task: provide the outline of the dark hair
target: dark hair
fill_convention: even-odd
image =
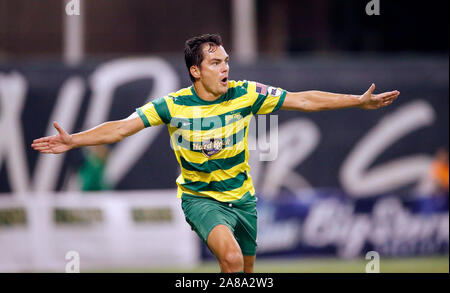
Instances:
[[[202,50],[203,48],[202,44],[208,44],[213,47],[222,46],[222,40],[220,35],[216,34],[204,34],[204,35],[193,37],[189,39],[185,43],[185,50],[184,48],[185,61],[189,74],[191,81],[195,83],[195,79],[190,72],[190,67],[194,65],[199,67],[204,58]]]

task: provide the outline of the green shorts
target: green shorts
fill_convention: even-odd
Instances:
[[[252,256],[256,254],[257,218],[256,204],[257,198],[249,193],[245,194],[241,199],[228,202],[220,202],[212,198],[196,196],[182,193],[182,207],[186,220],[194,231],[198,234],[205,244],[207,244],[207,239],[209,234],[215,226],[222,224],[227,226],[231,231],[235,237],[244,255]]]

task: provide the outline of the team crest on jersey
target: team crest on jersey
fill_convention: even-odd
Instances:
[[[280,96],[281,95],[281,91],[277,88],[273,87],[269,87],[268,89],[269,95],[273,96],[274,97]]]
[[[223,147],[223,143],[222,139],[216,138],[213,138],[203,141],[202,146],[202,150],[203,154],[209,157],[221,151]]]
[[[235,113],[237,114],[226,115],[225,119],[225,123],[228,124],[231,122],[239,121],[239,120],[243,119],[242,115],[239,113]]]

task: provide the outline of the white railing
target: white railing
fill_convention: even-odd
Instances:
[[[38,193],[28,194],[18,197],[0,196],[0,213],[3,212],[3,222],[0,221],[0,272],[28,272],[41,271],[64,272],[67,263],[66,254],[70,251],[78,252],[80,261],[80,270],[104,270],[121,268],[194,267],[201,257],[198,238],[185,221],[180,204],[180,200],[176,198],[176,190],[151,191],[78,193]],[[5,222],[5,214],[16,212],[15,224]]]

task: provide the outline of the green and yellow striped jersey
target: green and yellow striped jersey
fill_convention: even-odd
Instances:
[[[155,99],[136,110],[146,127],[167,124],[176,158],[181,167],[181,174],[176,180],[178,187],[178,198],[184,193],[193,195],[211,197],[219,201],[226,202],[239,199],[247,193],[254,195],[255,191],[250,173],[248,143],[248,133],[250,121],[253,115],[273,113],[281,107],[286,95],[286,91],[280,88],[272,87],[250,81],[233,81],[229,80],[227,93],[223,95],[214,101],[206,101],[200,98],[196,93],[193,86],[185,88],[161,98]]]

